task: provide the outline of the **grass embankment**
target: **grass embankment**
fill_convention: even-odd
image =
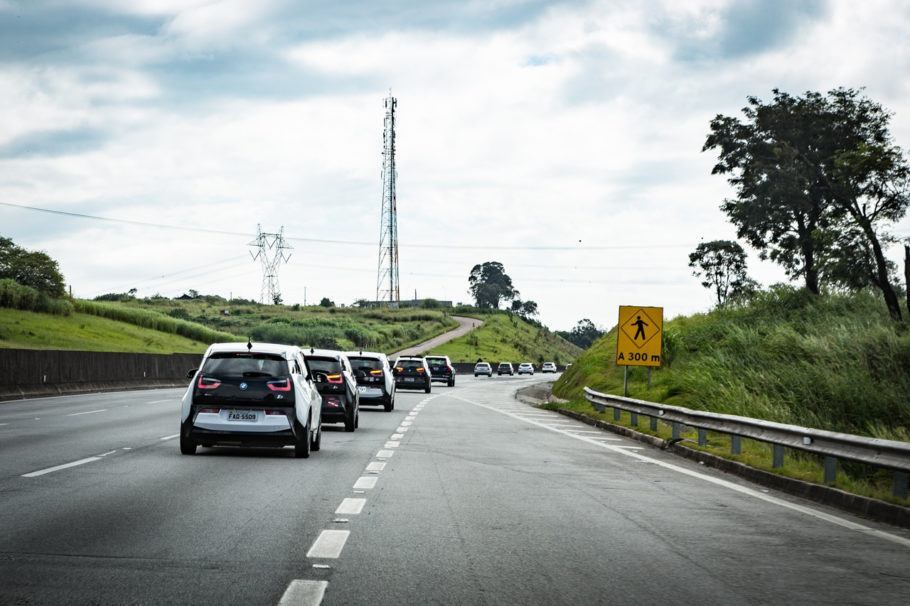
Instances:
[[[537,327],[515,316],[503,313],[490,313],[476,316],[485,324],[470,333],[434,349],[431,353],[439,355],[448,355],[454,362],[474,362],[479,358],[494,364],[503,361],[517,363],[528,361],[537,364],[547,361],[563,364],[571,362],[581,353],[581,349],[558,336],[545,327]]]
[[[234,303],[201,299],[147,299],[105,304],[125,312],[152,313],[172,319],[184,320],[215,330],[240,335],[232,340],[244,340],[249,336],[254,340],[347,350],[361,348],[377,351],[389,352],[408,347],[438,335],[458,325],[445,311],[425,309],[372,309],[308,306],[263,305],[254,303]]]
[[[781,288],[760,295],[748,305],[673,319],[664,326],[664,367],[653,372],[651,389],[646,388],[646,369],[630,369],[629,396],[646,400],[818,428],[897,440],[910,440],[910,331],[892,323],[881,300],[870,294],[812,296],[802,291]],[[612,394],[622,394],[623,370],[615,365],[615,329],[593,345],[554,385],[554,395],[572,400],[566,407],[612,422],[612,412],[598,414],[581,396],[584,385]],[[845,462],[836,487],[901,503],[890,496],[891,473]],[[743,439],[743,455],[729,455],[729,436],[710,434],[707,451],[771,471],[770,445]],[[791,453],[781,474],[822,483],[821,461],[814,455]],[[696,448],[694,431],[684,435],[689,446]],[[670,428],[660,425],[659,436],[669,437]],[[651,434],[644,420],[638,429]],[[624,414],[621,424],[629,426],[629,416]]]
[[[156,353],[201,353],[206,349],[207,343],[172,334],[82,313],[72,313],[68,315],[57,315],[28,311],[0,308],[0,348],[55,349],[90,351]]]

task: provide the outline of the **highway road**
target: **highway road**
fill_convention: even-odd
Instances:
[[[515,389],[544,378],[530,378],[460,378],[456,387],[434,386],[432,394],[400,392],[395,412],[363,409],[358,432],[325,431],[322,450],[307,460],[293,459],[290,450],[201,449],[197,456],[180,456],[176,439],[180,390],[137,391],[0,403],[0,604],[656,604],[905,604],[910,593],[910,533],[867,521],[759,487],[515,400]]]

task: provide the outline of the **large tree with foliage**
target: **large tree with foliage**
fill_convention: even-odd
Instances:
[[[498,262],[491,261],[475,265],[469,275],[469,292],[474,299],[476,307],[498,309],[501,301],[510,301],[518,297],[520,293],[514,288],[511,278],[505,273],[503,265]]]
[[[718,306],[724,305],[729,299],[743,295],[754,289],[755,283],[747,275],[746,253],[739,243],[727,240],[715,240],[707,242],[700,243],[689,256],[689,266],[693,268],[693,275],[701,279],[702,286],[714,290]]]
[[[598,339],[605,333],[598,328],[590,319],[586,318],[579,321],[571,331],[558,331],[557,334],[568,341],[583,349],[587,349]]]
[[[522,301],[516,298],[512,300],[510,308],[511,312],[526,320],[531,321],[539,314],[538,305],[534,300]]]
[[[59,298],[65,295],[65,283],[57,262],[45,253],[37,251],[29,251],[15,244],[11,239],[0,236],[0,279],[6,278],[11,279],[22,285],[33,288],[51,297]]]
[[[737,198],[726,200],[722,207],[738,229],[738,235],[760,250],[762,255],[780,263],[791,276],[804,278],[807,289],[818,294],[820,277],[830,277],[833,283],[857,283],[865,280],[881,290],[893,318],[900,319],[901,313],[882,244],[889,238],[881,233],[884,225],[902,218],[910,204],[907,164],[899,147],[893,144],[888,127],[890,116],[879,104],[865,98],[857,90],[840,88],[823,95],[814,91],[795,97],[775,89],[770,104],[750,96],[743,120],[719,115],[713,121],[703,150],[718,149],[719,161],[712,173],[728,175],[728,181],[736,188]],[[865,269],[865,278],[857,274]]]

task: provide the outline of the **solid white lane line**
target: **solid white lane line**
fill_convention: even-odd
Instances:
[[[158,400],[147,402],[147,404],[154,404],[170,402],[176,402],[175,400],[167,399],[163,400]]]
[[[340,530],[328,529],[322,531],[306,554],[306,558],[333,559],[338,559],[350,534],[350,530]]]
[[[766,502],[822,520],[841,527],[910,547],[910,539],[876,529],[815,509],[780,499],[747,487],[720,478],[707,475],[698,471],[687,469],[674,464],[649,457],[630,450],[619,445],[606,444],[595,439],[550,427],[529,419],[523,419],[517,415],[502,412],[496,408],[489,406],[455,395],[448,396],[467,403],[512,417],[516,419],[560,434],[581,441],[606,449],[641,462],[650,463],[681,474],[690,476]]]
[[[360,514],[366,502],[366,498],[344,498],[342,502],[335,511],[335,515],[355,515]]]
[[[101,457],[104,457],[114,453],[118,451],[115,450],[114,450],[101,454],[95,456]]]
[[[164,441],[172,439],[179,437],[180,433],[176,434],[175,434],[159,438],[160,441]]]
[[[22,475],[22,477],[27,477],[29,478],[36,477],[57,471],[101,460],[100,457],[93,456],[68,463],[40,470],[28,473]]]
[[[403,434],[399,433],[395,433],[391,435],[390,440],[394,440],[398,441],[402,439],[404,437]]]
[[[328,583],[327,581],[303,580],[293,580],[289,585],[279,601],[278,606],[319,606],[322,602]]]
[[[397,448],[401,445],[399,441],[387,441],[384,446],[384,448]]]
[[[71,413],[65,416],[78,416],[82,415],[93,414],[107,411],[109,409],[97,409],[99,410],[87,411],[85,412]]]
[[[362,476],[354,484],[353,488],[362,490],[371,489],[375,487],[378,478],[372,477]]]
[[[378,451],[376,457],[379,458],[390,458],[394,455],[394,451],[392,450],[387,450],[383,449]]]
[[[367,465],[366,470],[368,472],[380,472],[385,469],[386,463],[384,462],[371,462]]]

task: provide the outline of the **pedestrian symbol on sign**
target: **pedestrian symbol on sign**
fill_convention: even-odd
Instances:
[[[633,325],[637,327],[635,335],[633,339],[636,340],[640,338],[645,339],[644,327],[649,325],[640,319],[642,317],[638,314],[636,322],[632,323]]]

